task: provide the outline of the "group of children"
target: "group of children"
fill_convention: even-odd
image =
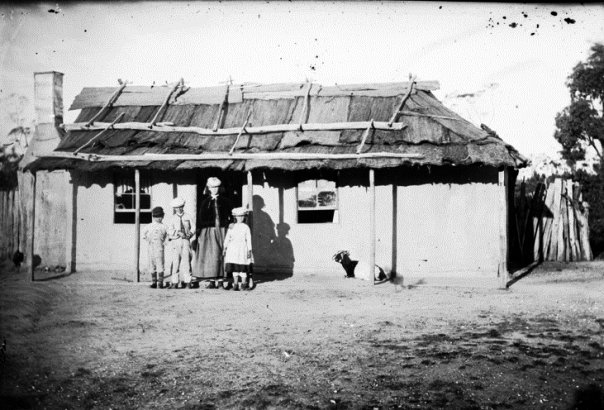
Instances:
[[[195,229],[192,218],[184,211],[185,202],[182,198],[178,197],[172,200],[170,204],[174,211],[167,224],[162,223],[165,215],[162,207],[156,207],[152,209],[152,222],[143,229],[143,239],[148,242],[148,259],[152,280],[151,288],[190,289],[198,286],[198,281],[193,279],[197,275],[191,270],[191,246],[195,236]],[[228,289],[232,286],[232,290],[250,290],[253,286],[252,271],[253,257],[251,243],[251,233],[248,225],[244,223],[247,213],[247,209],[242,207],[232,209],[232,215],[236,221],[229,225],[222,246],[222,260],[218,262],[224,264],[224,270],[225,277],[218,277],[208,283],[208,288]],[[168,243],[171,247],[171,255],[170,284],[164,287],[165,257],[164,249]]]

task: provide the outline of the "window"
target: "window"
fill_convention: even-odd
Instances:
[[[334,223],[338,222],[338,193],[335,181],[322,179],[316,180],[307,180],[299,183],[297,192],[298,206],[298,223]]]
[[[116,174],[114,180],[114,224],[135,224],[136,202],[136,198],[134,186],[134,175]],[[151,212],[151,184],[148,178],[144,178],[141,174],[140,187],[140,224],[147,224],[152,221]]]

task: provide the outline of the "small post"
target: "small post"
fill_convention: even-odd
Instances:
[[[35,270],[34,261],[35,261],[34,254],[35,230],[35,215],[36,193],[36,174],[34,171],[32,174],[32,210],[30,223],[31,227],[30,240],[30,258],[31,263],[30,268],[30,277],[32,283],[35,280],[34,275]]]
[[[247,186],[248,208],[248,224],[250,228],[250,231],[253,231],[253,181],[252,174],[251,170],[247,170]]]
[[[370,259],[369,263],[370,267],[370,282],[373,286],[375,283],[375,250],[375,225],[375,180],[374,169],[370,169],[369,172],[370,199],[370,225],[369,229],[370,233]]]
[[[499,173],[499,181],[498,185],[499,189],[499,248],[500,249],[499,256],[498,272],[500,281],[500,287],[505,290],[508,280],[508,269],[507,265],[508,255],[508,205],[507,207],[508,199],[507,191],[508,179],[508,169],[505,165]]]
[[[137,283],[140,282],[140,172],[138,168],[135,168],[135,279]]]

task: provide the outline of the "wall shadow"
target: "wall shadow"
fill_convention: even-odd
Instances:
[[[295,260],[293,246],[288,236],[290,229],[289,224],[282,222],[276,225],[269,214],[262,209],[265,208],[265,202],[261,195],[253,195],[253,213],[254,217],[253,226],[254,254],[255,264],[268,267],[269,269],[260,273],[254,272],[254,278],[256,282],[262,282],[286,279],[293,276],[293,269]]]

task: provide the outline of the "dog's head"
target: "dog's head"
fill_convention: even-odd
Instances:
[[[332,258],[335,262],[340,263],[344,260],[344,257],[349,255],[349,252],[345,250],[341,250],[337,252]]]

